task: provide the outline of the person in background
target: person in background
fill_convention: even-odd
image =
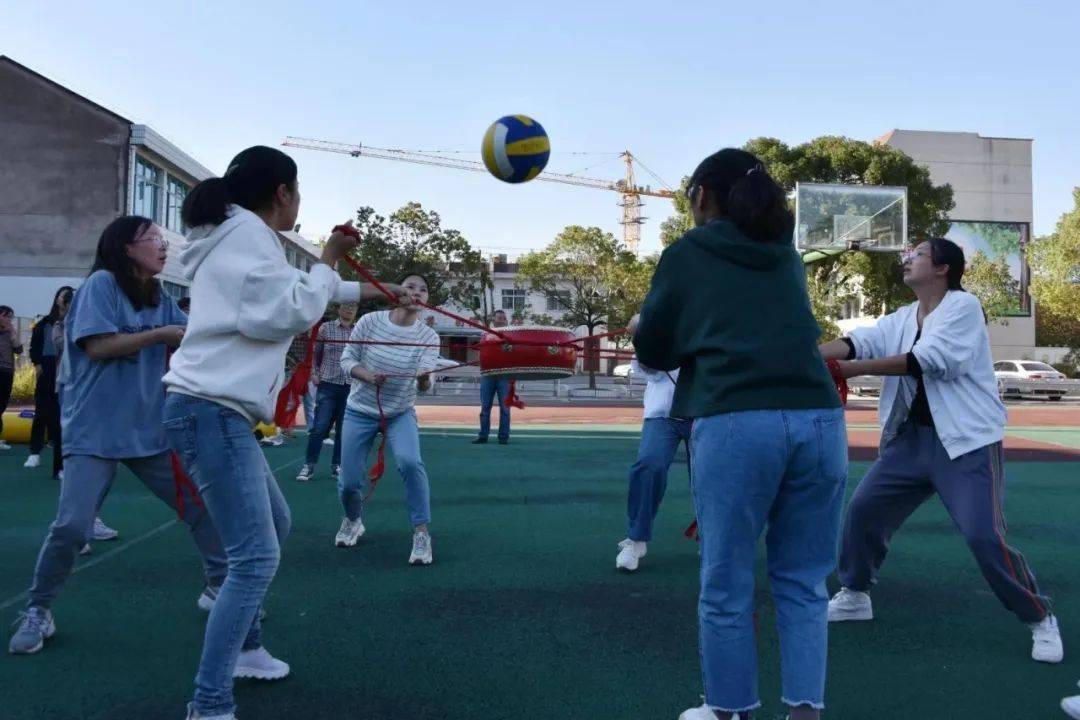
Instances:
[[[55,383],[57,397],[58,419],[54,444],[54,460],[56,455],[60,456],[61,467],[56,473],[56,479],[63,481],[62,456],[62,435],[59,418],[62,406],[61,387],[61,375],[64,370],[63,363],[64,355],[63,351],[65,335],[65,322],[74,292],[69,286],[66,293],[59,295],[57,299],[58,319],[52,326],[52,337],[57,356],[56,361],[57,366]],[[106,525],[96,513],[91,538],[95,541],[108,541],[116,539],[119,535],[118,531]],[[88,541],[80,551],[80,555],[89,555],[93,551]],[[101,505],[105,498],[104,494],[99,500],[97,510],[99,514]]]
[[[637,458],[630,470],[627,506],[628,526],[626,539],[619,543],[620,550],[616,559],[616,568],[630,572],[636,571],[647,550],[647,542],[651,541],[653,523],[666,490],[668,473],[680,442],[686,443],[689,459],[691,421],[669,415],[679,373],[678,369],[669,372],[657,371],[641,365],[635,356],[631,361],[631,375],[643,375],[647,382],[644,394],[644,418]],[[632,337],[640,319],[636,314],[631,320],[627,328]]]
[[[341,369],[340,358],[354,327],[357,309],[356,303],[341,303],[338,308],[338,318],[334,321],[321,324],[314,348],[313,381],[317,387],[314,424],[308,419],[309,431],[305,462],[296,479],[300,482],[307,482],[313,479],[323,442],[329,434],[331,424],[336,425],[335,440],[332,453],[331,468],[331,477],[336,481],[340,472],[342,446],[341,435],[345,411],[350,389],[350,380]]]
[[[190,314],[190,297],[184,297],[176,301],[177,305],[180,309],[180,310],[186,314]]]
[[[14,356],[23,353],[23,347],[17,336],[13,323],[14,311],[10,306],[0,305],[0,450],[4,451],[12,449],[2,438],[3,424],[3,413],[6,409],[9,402],[13,385],[15,365]]]
[[[55,342],[54,329],[61,326],[74,291],[71,286],[64,286],[57,291],[49,311],[33,328],[30,345],[29,355],[35,369],[36,378],[34,395],[35,405],[34,418],[32,423],[29,456],[24,464],[24,468],[37,468],[40,464],[40,454],[45,445],[46,434],[53,447],[52,474],[57,478],[62,469],[62,454],[60,424],[60,410],[56,388],[56,381],[60,348]]]
[[[504,445],[509,442],[510,428],[510,409],[506,403],[510,389],[510,379],[503,377],[498,378],[482,376],[480,380],[481,407],[480,416],[480,428],[478,437],[471,442],[475,444],[487,444],[489,435],[491,414],[494,397],[498,396],[499,418],[498,443]],[[506,314],[503,310],[496,310],[492,316],[492,327],[499,328],[508,326]]]

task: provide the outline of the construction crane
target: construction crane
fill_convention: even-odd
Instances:
[[[616,192],[621,195],[623,238],[625,247],[636,255],[639,251],[642,225],[646,219],[641,212],[643,196],[671,199],[675,196],[675,191],[627,150],[618,154],[625,164],[625,177],[617,181],[611,181],[570,174],[543,172],[535,180],[566,184]],[[287,137],[282,146],[344,154],[353,157],[367,157],[478,172],[487,173],[486,167],[478,161],[441,155],[437,153],[372,147],[305,138]],[[660,189],[637,185],[634,173],[635,161],[666,188]]]

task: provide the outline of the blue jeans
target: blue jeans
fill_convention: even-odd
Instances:
[[[767,566],[776,609],[784,703],[823,708],[827,649],[827,577],[835,567],[842,505],[847,476],[847,440],[842,409],[812,410],[770,410],[735,412],[695,419],[692,432],[693,494],[701,541],[701,588],[699,600],[700,650],[706,701],[712,708],[728,712],[743,712],[759,707],[757,658],[754,619],[755,553],[759,536],[766,530]]]
[[[505,401],[509,394],[510,381],[505,378],[499,378],[481,377],[480,384],[481,400],[480,425],[479,438],[487,440],[490,432],[490,418],[494,397],[498,395],[499,422],[498,439],[504,442],[509,439],[510,429],[510,409],[506,406]]]
[[[628,538],[635,541],[650,541],[652,537],[652,526],[667,486],[667,475],[680,441],[685,441],[689,447],[691,421],[666,417],[655,417],[644,419],[637,459],[630,471],[627,508],[628,512]]]
[[[430,523],[430,489],[425,467],[420,455],[418,426],[415,410],[410,409],[388,419],[387,443],[396,461],[398,470],[404,482],[407,507],[410,522],[414,527]],[[346,409],[343,431],[343,461],[338,481],[339,494],[346,516],[353,521],[361,517],[363,500],[368,485],[367,460],[370,447],[379,430],[379,418],[360,413],[350,407]]]
[[[347,400],[351,386],[325,382],[321,382],[318,386],[315,407],[314,423],[308,425],[308,441],[305,462],[310,465],[317,464],[323,442],[328,435],[332,423],[336,424],[335,439],[332,455],[332,464],[341,465],[342,427]]]
[[[290,529],[290,512],[247,419],[235,411],[206,400],[170,392],[165,403],[164,427],[170,444],[197,488],[226,550],[229,570],[208,619],[202,655],[196,679],[195,708],[203,715],[227,714],[235,710],[232,673],[240,652],[261,647],[261,629],[257,612],[278,566],[281,546]]]

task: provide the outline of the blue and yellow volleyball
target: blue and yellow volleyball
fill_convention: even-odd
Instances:
[[[550,144],[547,134],[539,123],[526,115],[509,115],[501,118],[490,126],[484,136],[482,144],[482,159],[489,172],[498,179],[510,183],[522,183],[533,179],[540,174],[548,162],[550,154]]]

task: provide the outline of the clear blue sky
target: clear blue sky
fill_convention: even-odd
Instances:
[[[577,171],[603,159],[559,153],[630,149],[672,185],[714,149],[766,134],[794,144],[826,133],[870,140],[893,128],[971,131],[990,136],[1034,137],[1035,234],[1050,232],[1080,181],[1080,85],[1076,78],[1075,30],[1080,24],[1080,1],[1050,0],[1028,7],[1001,0],[855,1],[687,2],[352,2],[326,0],[205,3],[42,2],[5,4],[0,11],[0,51],[137,122],[149,124],[217,173],[238,150],[253,144],[278,144],[287,134],[410,149],[477,149],[487,124],[503,114],[526,113],[542,122],[553,141],[552,171]],[[596,225],[619,234],[617,194],[538,182],[512,188],[483,175],[295,150],[303,198],[300,220],[305,234],[316,236],[366,204],[385,213],[416,199],[480,247],[516,251],[545,244],[567,223]],[[660,221],[671,213],[667,201],[649,200],[643,250],[656,249]],[[589,175],[617,179],[622,169],[616,160],[589,171]]]

